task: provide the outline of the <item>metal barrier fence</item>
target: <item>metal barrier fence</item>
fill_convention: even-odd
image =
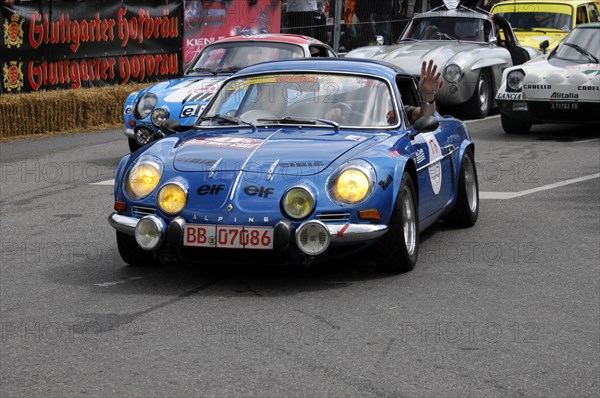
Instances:
[[[331,45],[336,51],[343,54],[355,48],[376,43],[376,36],[381,36],[385,44],[390,44],[396,41],[414,14],[425,11],[443,4],[442,0],[283,0],[282,9],[281,32],[302,34],[316,38]]]

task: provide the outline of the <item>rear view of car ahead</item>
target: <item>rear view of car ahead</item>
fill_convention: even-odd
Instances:
[[[502,85],[496,97],[500,109],[502,125],[506,133],[512,134],[529,132],[533,124],[550,123],[600,123],[600,22],[577,26],[547,57],[540,57],[517,67],[509,68],[504,71]]]
[[[262,34],[251,36],[238,36],[222,39],[205,47],[194,60],[181,78],[158,83],[140,91],[131,93],[126,100],[124,106],[125,134],[132,152],[152,141],[162,137],[159,126],[167,119],[175,119],[183,126],[191,126],[224,80],[235,72],[249,65],[274,60],[310,57],[332,57],[336,55],[330,47],[315,39],[303,36],[288,34]]]
[[[326,58],[270,62],[248,67],[224,82],[193,129],[168,136],[122,158],[117,171],[115,185],[115,210],[108,222],[116,229],[118,249],[124,261],[133,265],[146,265],[158,261],[180,260],[206,262],[305,264],[364,253],[382,270],[409,271],[417,263],[420,232],[439,220],[455,226],[472,226],[478,218],[479,194],[474,156],[474,145],[464,123],[456,118],[424,116],[410,126],[404,106],[421,104],[415,79],[401,70],[375,61]]]
[[[495,4],[489,12],[502,16],[510,22],[519,41],[523,45],[546,51],[552,51],[564,37],[576,26],[580,24],[600,21],[598,7],[600,3],[596,0],[509,0]],[[539,46],[547,40],[549,45],[544,49]]]

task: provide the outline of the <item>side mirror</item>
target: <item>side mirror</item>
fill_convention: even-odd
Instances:
[[[186,126],[182,125],[177,121],[172,119],[168,119],[163,122],[160,127],[160,131],[164,134],[166,135],[170,135],[175,134],[179,132],[190,130],[193,126]]]
[[[497,37],[493,36],[492,36],[488,39],[488,43],[490,43],[491,45],[495,45],[499,42],[498,41]]]
[[[419,134],[424,132],[428,132],[435,131],[439,126],[439,122],[434,116],[426,115],[428,116],[423,116],[418,119],[413,125],[411,130],[409,134],[411,140],[415,138]]]
[[[543,54],[546,54],[547,50],[547,49],[549,46],[549,42],[546,38],[546,40],[542,41],[539,46]]]
[[[383,36],[381,35],[375,35],[376,43],[379,46],[384,45],[384,43],[385,41]]]

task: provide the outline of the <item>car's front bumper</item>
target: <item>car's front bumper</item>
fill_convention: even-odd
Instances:
[[[384,224],[378,224],[324,223],[327,229],[330,238],[331,246],[369,242],[381,236],[387,232],[388,226]],[[178,217],[166,224],[165,222],[163,233],[165,237],[165,242],[174,247],[183,248],[185,219]],[[127,216],[113,212],[108,218],[109,224],[118,231],[128,235],[135,236],[136,227],[142,218]],[[275,237],[274,241],[279,242],[274,249],[286,250],[294,241],[294,231],[287,222],[280,222],[274,228]],[[277,228],[282,224],[287,224],[286,228]],[[162,249],[162,246],[155,249],[158,250]],[[146,217],[158,217],[154,215]],[[187,249],[195,249],[192,246]]]
[[[500,111],[514,119],[533,124],[538,123],[599,123],[600,102],[559,102],[564,105],[562,110],[555,101],[553,105],[551,101],[523,101],[501,100],[497,100]],[[573,104],[577,103],[577,109],[573,109]]]

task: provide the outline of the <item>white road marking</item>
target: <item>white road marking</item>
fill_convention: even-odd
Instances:
[[[142,279],[142,277],[132,277],[122,280],[114,281],[110,282],[106,282],[97,284],[93,284],[96,286],[103,287],[108,287],[117,285],[121,284],[140,279]]]
[[[600,138],[594,138],[590,139],[588,139],[577,141],[572,142],[576,144],[592,142],[600,140]]]
[[[106,180],[93,183],[90,183],[90,185],[108,185],[113,186],[115,181],[114,179],[108,179],[110,180]]]
[[[600,173],[596,173],[589,175],[575,178],[571,179],[526,190],[522,191],[514,192],[480,192],[480,199],[494,199],[501,200],[512,199],[518,197],[523,196],[534,193],[568,185],[600,177]]]

